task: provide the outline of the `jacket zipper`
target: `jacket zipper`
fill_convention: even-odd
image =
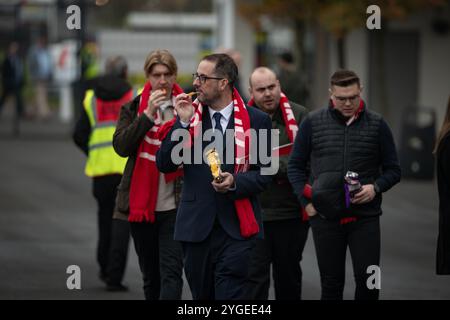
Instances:
[[[349,126],[345,125],[344,134],[344,152],[343,167],[342,178],[343,178],[348,170],[347,167],[348,167],[347,158],[347,153],[348,135],[348,127]]]

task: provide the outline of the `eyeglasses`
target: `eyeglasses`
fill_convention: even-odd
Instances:
[[[334,96],[337,102],[344,104],[345,103],[348,101],[351,103],[355,103],[360,96],[359,94],[356,95],[348,97],[344,97]]]
[[[198,73],[194,73],[193,75],[192,73],[193,81],[199,79],[200,83],[204,84],[208,79],[221,80],[226,78],[213,77],[209,77],[204,75],[199,75]]]

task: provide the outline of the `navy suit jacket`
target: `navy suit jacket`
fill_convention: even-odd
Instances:
[[[232,164],[221,164],[221,170],[232,173],[235,179],[236,189],[223,194],[215,191],[211,184],[213,179],[209,165],[202,161],[202,164],[183,164],[184,172],[184,181],[181,199],[178,209],[174,237],[176,241],[201,242],[210,234],[216,219],[229,236],[235,239],[244,240],[240,233],[239,222],[234,204],[234,199],[250,198],[256,219],[259,225],[260,231],[255,237],[263,238],[263,229],[258,194],[266,188],[272,180],[272,175],[261,175],[261,168],[271,164],[262,165],[258,158],[257,164],[251,165],[249,171],[242,173],[234,174],[234,160]],[[171,151],[179,141],[171,141],[172,134],[176,129],[186,130],[178,118],[173,127],[162,142],[156,156],[157,168],[164,173],[174,172],[178,166],[171,160]],[[258,130],[263,129],[268,129],[268,139],[260,143],[267,143],[270,151],[270,137],[271,121],[268,115],[253,107],[247,107],[251,128]],[[202,133],[212,128],[208,107],[204,107],[202,119]],[[234,112],[230,118],[227,129],[234,129]],[[206,151],[203,149],[211,143],[205,140],[202,144],[202,154]],[[257,145],[260,141],[251,141],[252,145]],[[191,154],[193,159],[194,150],[192,146]],[[224,157],[227,151],[225,146]]]

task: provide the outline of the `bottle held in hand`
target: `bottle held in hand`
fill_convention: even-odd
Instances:
[[[345,182],[345,187],[346,205],[347,209],[350,205],[351,199],[359,192],[361,191],[362,187],[362,186],[359,180],[359,176],[357,172],[348,171],[345,176],[344,178]]]
[[[214,147],[213,149],[209,150],[206,155],[211,171],[213,177],[216,182],[221,183],[223,179],[221,175],[219,174],[221,173],[220,166],[221,165],[219,155],[215,149]]]

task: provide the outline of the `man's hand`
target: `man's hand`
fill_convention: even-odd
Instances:
[[[186,123],[189,123],[194,113],[194,108],[192,105],[192,101],[191,97],[184,93],[182,93],[177,96],[175,100],[175,109],[177,113],[177,114],[180,118],[180,120]]]
[[[215,179],[212,183],[214,189],[218,192],[220,193],[224,193],[229,192],[230,188],[234,188],[235,184],[234,177],[231,173],[225,172],[221,172],[220,175],[222,178],[222,182],[218,183]]]
[[[317,213],[317,212],[313,205],[311,204],[313,203],[309,203],[305,208],[305,210],[308,216],[311,217],[315,216]]]
[[[156,90],[151,93],[151,94],[148,101],[148,105],[146,109],[145,108],[144,113],[150,120],[154,121],[154,116],[162,102],[166,101],[167,99],[165,90]]]
[[[373,200],[376,194],[373,184],[367,184],[369,185],[364,185],[362,186],[362,190],[356,194],[355,195],[350,201],[354,204],[362,204],[367,203]]]

